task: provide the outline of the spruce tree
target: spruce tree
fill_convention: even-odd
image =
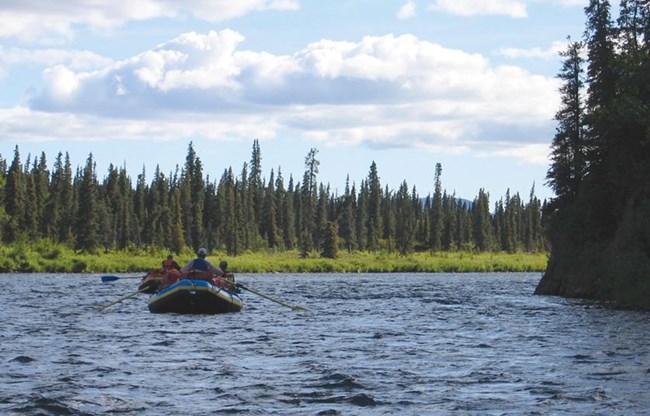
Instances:
[[[318,150],[312,147],[305,159],[305,170],[300,191],[301,207],[299,214],[299,225],[300,229],[299,236],[299,241],[301,256],[308,257],[309,253],[314,247],[314,224],[316,217],[317,193],[317,184],[316,177],[319,171],[320,162],[316,157]]]
[[[86,252],[94,252],[98,246],[99,242],[98,234],[99,228],[99,204],[97,198],[97,187],[94,160],[91,152],[80,175],[78,199],[79,203],[77,214],[76,231],[76,248]]]
[[[396,218],[394,197],[393,192],[390,191],[386,184],[384,191],[381,205],[382,217],[382,225],[383,233],[382,237],[385,242],[385,245],[388,252],[392,253],[395,249]]]
[[[24,229],[24,222],[26,206],[26,180],[20,158],[20,153],[17,145],[14,151],[14,158],[7,172],[7,178],[4,195],[5,197],[5,208],[7,216],[6,226],[4,236],[6,242],[11,243],[19,239]]]
[[[323,241],[321,249],[321,257],[327,258],[334,259],[338,257],[339,244],[339,240],[337,227],[335,223],[331,221],[326,221],[323,232]]]
[[[472,205],[472,213],[473,237],[475,246],[481,251],[489,251],[493,249],[493,240],[492,228],[489,209],[489,194],[487,193],[481,188],[478,195],[475,199]]]
[[[356,234],[356,197],[350,188],[349,174],[346,178],[345,192],[342,198],[341,207],[339,233],[347,250],[351,253],[357,249]]]
[[[287,189],[282,206],[284,221],[283,233],[282,235],[283,243],[286,249],[294,249],[296,238],[296,223],[297,225],[295,205],[296,200],[294,190],[293,181],[293,177],[290,175]]]
[[[431,228],[430,235],[430,249],[433,251],[440,251],[442,247],[443,218],[442,197],[442,188],[441,181],[442,167],[440,163],[436,163],[434,177],[434,193],[431,212],[431,220],[430,224]]]
[[[407,183],[403,181],[395,197],[395,222],[395,242],[397,251],[401,255],[408,255],[414,251],[416,224],[415,212],[413,208],[412,200]]]
[[[368,229],[367,225],[368,221],[368,206],[369,194],[366,181],[362,181],[360,185],[360,190],[358,194],[356,218],[356,239],[359,250],[363,251],[368,249]],[[353,188],[353,194],[354,192],[354,186]]]
[[[253,145],[249,169],[250,168],[248,180],[248,192],[250,193],[251,201],[251,215],[254,222],[258,226],[257,233],[263,236],[264,234],[263,227],[264,229],[263,221],[264,215],[262,211],[264,203],[264,182],[262,178],[262,170],[261,161],[262,159],[259,141],[255,138]]]
[[[554,117],[558,124],[551,148],[551,165],[547,174],[548,183],[555,192],[559,199],[558,204],[575,200],[586,172],[588,145],[586,141],[586,125],[583,92],[584,85],[583,74],[584,61],[582,57],[583,44],[579,42],[570,42],[567,50],[560,54],[565,59],[558,77],[563,83],[560,88],[561,100],[561,107]]]
[[[39,237],[47,237],[48,229],[48,224],[50,220],[50,213],[45,210],[50,198],[49,190],[50,186],[50,173],[47,164],[47,159],[45,153],[42,152],[37,165],[36,162],[32,173],[34,176],[35,193],[37,199],[36,204],[37,208],[38,234]]]
[[[170,250],[176,254],[180,254],[186,246],[185,238],[185,233],[183,227],[183,216],[181,200],[181,191],[177,186],[173,191],[171,202],[172,202],[172,223],[170,241]]]
[[[275,188],[275,179],[273,170],[272,169],[270,176],[269,182],[264,194],[262,217],[262,230],[268,246],[270,248],[277,248],[280,244],[280,232],[277,223],[277,210]]]
[[[374,251],[379,249],[379,243],[382,233],[381,202],[382,198],[382,191],[376,163],[373,161],[371,165],[367,180],[368,197],[367,204],[367,250]]]

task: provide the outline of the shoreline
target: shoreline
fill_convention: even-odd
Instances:
[[[266,252],[247,252],[237,256],[229,256],[224,252],[214,251],[208,254],[208,259],[216,264],[225,259],[234,273],[424,273],[517,272],[544,272],[548,261],[548,253],[518,253],[458,251],[450,252],[421,252],[406,256],[385,252],[369,252],[341,253],[337,259],[320,258],[315,252],[309,258],[300,258],[298,251]],[[76,252],[64,246],[39,242],[32,244],[22,244],[0,247],[0,273],[143,273],[161,266],[161,262],[170,253],[154,248],[146,249],[115,250],[93,253]],[[188,250],[174,257],[180,265],[195,256]]]

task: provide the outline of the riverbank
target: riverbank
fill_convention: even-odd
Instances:
[[[323,259],[315,255],[307,259],[300,258],[298,251],[247,253],[234,257],[218,252],[211,252],[208,259],[217,264],[222,260],[227,260],[232,270],[239,273],[306,272],[359,272],[514,272],[544,272],[547,262],[547,253],[485,253],[463,252],[416,253],[408,256],[386,253],[372,253],[368,252],[342,253],[338,259]],[[42,242],[32,244],[23,243],[0,247],[0,272],[113,273],[143,272],[159,266],[168,253],[157,249],[142,250],[138,249],[104,252],[93,254],[76,252],[65,246]],[[175,257],[181,265],[195,256],[189,250]]]

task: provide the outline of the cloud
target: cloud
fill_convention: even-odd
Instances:
[[[548,59],[557,58],[560,52],[566,50],[567,42],[561,41],[555,41],[550,47],[543,49],[538,47],[525,49],[515,48],[502,48],[497,51],[496,54],[510,58],[537,58]]]
[[[522,0],[436,0],[429,8],[430,10],[439,11],[455,15],[463,16],[490,15],[503,15],[515,18],[522,18],[527,16],[526,3]]]
[[[503,143],[500,145],[493,144],[494,149],[489,151],[483,152],[483,157],[506,157],[521,161],[523,163],[538,165],[548,165],[549,161],[549,155],[551,150],[549,145],[541,143],[530,144],[514,145],[511,143]]]
[[[55,113],[39,111],[21,106],[8,109],[0,109],[0,134],[3,140],[11,143],[34,142],[44,142],[61,140],[72,141],[100,141],[121,139],[132,140],[176,140],[189,137],[226,138],[251,140],[249,138],[269,139],[274,137],[279,127],[273,121],[260,116],[249,114],[236,115],[230,114],[221,115],[217,114],[184,114],[172,115],[160,120],[116,119],[87,114]]]
[[[69,50],[53,48],[36,49],[14,48],[6,48],[0,45],[0,72],[5,72],[11,67],[50,67],[61,64],[72,70],[89,70],[109,66],[113,62],[111,59],[86,50]]]
[[[285,134],[321,141],[327,145],[363,145],[385,148],[413,147],[450,153],[461,153],[472,147],[490,149],[491,143],[536,144],[548,142],[554,131],[553,116],[558,105],[557,80],[531,74],[516,66],[492,66],[486,57],[449,48],[409,35],[367,36],[356,42],[323,40],[309,44],[289,56],[240,49],[244,37],[231,29],[203,34],[189,32],[134,57],[89,70],[81,70],[64,65],[51,66],[43,74],[43,89],[32,97],[28,107],[4,111],[0,116],[1,132],[6,139],[25,137],[42,140],[55,134],[64,137],[87,137],[89,133],[98,138],[163,138],[199,136],[217,140],[230,139],[270,138]]]
[[[24,42],[59,43],[71,40],[74,36],[74,26],[85,26],[102,31],[111,30],[129,21],[182,16],[189,15],[200,20],[215,23],[243,16],[251,12],[269,10],[297,10],[300,6],[299,0],[214,0],[210,1],[194,0],[189,1],[173,0],[96,0],[91,2],[84,0],[70,0],[54,2],[47,0],[34,0],[27,2],[11,2],[0,9],[0,38],[17,38]]]
[[[552,4],[556,4],[567,7],[578,6],[586,7],[588,5],[589,1],[590,0],[548,0],[546,1]]]
[[[398,11],[397,15],[398,19],[403,20],[405,20],[414,17],[416,14],[416,6],[414,2],[415,1],[407,1]]]

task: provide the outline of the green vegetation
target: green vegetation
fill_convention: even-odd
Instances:
[[[547,252],[541,202],[535,197],[533,185],[528,202],[508,191],[491,209],[488,195],[482,188],[473,200],[460,199],[442,189],[442,166],[438,163],[432,173],[434,193],[422,196],[404,180],[396,192],[382,185],[377,165],[372,162],[368,175],[358,185],[348,179],[341,195],[317,180],[320,163],[315,149],[311,149],[305,159],[305,170],[301,181],[295,181],[291,175],[286,183],[280,168],[270,170],[268,182],[262,175],[260,146],[255,139],[250,163],[244,163],[240,175],[235,175],[232,168],[226,168],[219,180],[204,177],[203,164],[190,142],[184,166],[166,176],[157,167],[149,184],[144,170],[133,181],[124,168],[110,166],[104,178],[100,181],[92,153],[75,174],[69,156],[59,153],[50,172],[45,153],[37,157],[28,156],[24,165],[17,145],[10,165],[0,155],[0,240],[7,245],[48,241],[88,254],[130,251],[169,251],[178,254],[204,247],[235,257],[248,252],[299,252],[302,258],[311,258],[316,253],[324,258],[337,258],[343,250],[349,254],[368,252],[396,254],[408,257],[414,253],[462,252]]]
[[[223,259],[228,260],[232,269],[238,273],[301,272],[506,272],[543,271],[546,265],[547,258],[545,254],[536,253],[518,253],[514,254],[477,252],[454,252],[420,253],[404,256],[382,252],[339,253],[337,259],[321,258],[316,253],[304,259],[298,249],[290,251],[261,253],[243,253],[235,258],[230,257],[224,252],[211,253],[208,258],[216,263]],[[97,254],[77,252],[64,245],[42,241],[35,244],[16,244],[0,247],[0,272],[73,272],[77,273],[142,272],[158,267],[169,252],[161,250],[143,250],[134,248]],[[182,264],[195,256],[188,250],[175,258]]]
[[[621,0],[616,22],[612,21],[609,1],[591,0],[585,10],[587,18],[584,42],[571,42],[563,56],[565,60],[558,76],[563,82],[561,107],[556,115],[558,125],[552,146],[552,164],[548,173],[548,179],[557,196],[546,206],[551,252],[548,267],[535,293],[597,299],[612,302],[617,306],[650,309],[650,173],[650,5],[647,1]]]

